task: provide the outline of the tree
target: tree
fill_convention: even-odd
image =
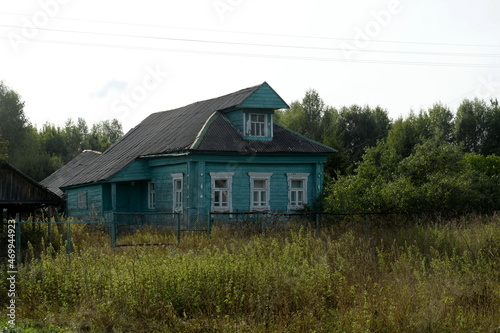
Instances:
[[[2,136],[0,132],[0,163],[7,161],[8,157],[8,142],[2,139]]]
[[[319,95],[314,89],[309,89],[306,93],[302,101],[302,107],[304,111],[305,121],[303,130],[303,134],[308,137],[312,139],[317,141],[321,140],[321,134],[319,130],[321,125],[321,120],[325,107],[324,102]]]
[[[482,148],[482,154],[486,156],[486,155],[495,154],[500,156],[500,107],[497,99],[489,101],[491,105],[487,106],[487,111],[485,119],[486,126],[486,133],[484,141]]]
[[[454,142],[454,117],[452,112],[446,107],[441,104],[434,104],[433,107],[428,110],[428,118],[430,130],[430,136],[442,141],[449,142]]]
[[[286,110],[280,110],[275,113],[275,121],[288,128],[294,131],[299,133],[304,134],[305,130],[304,123],[305,125],[305,112],[300,102],[299,101],[295,101],[290,104],[290,109]]]
[[[367,106],[363,107],[357,105],[353,105],[348,108],[344,107],[339,111],[338,123],[336,126],[339,130],[341,134],[343,146],[349,157],[351,167],[361,160],[366,148],[375,146],[378,141],[386,138],[391,125],[391,121],[388,117],[387,111],[379,107],[373,109]]]
[[[312,89],[307,91],[301,102],[297,101],[292,102],[289,110],[284,110],[277,113],[275,120],[284,126],[309,138],[317,141],[321,141],[321,133],[320,131],[322,116],[325,109],[325,105],[319,94],[314,90]]]
[[[93,125],[88,138],[88,148],[94,150],[100,151],[104,151],[117,141],[123,134],[122,126],[116,118],[112,120],[105,120]]]
[[[28,142],[29,123],[24,113],[24,103],[19,95],[0,81],[0,132],[3,138],[8,143],[8,149],[7,154],[9,157],[9,161],[15,165],[18,161],[26,157],[26,151],[24,151]]]
[[[457,115],[455,133],[457,140],[464,145],[465,149],[469,152],[482,153],[482,148],[486,138],[488,135],[487,126],[487,107],[485,102],[477,99],[471,100],[466,99],[462,102],[457,111]]]

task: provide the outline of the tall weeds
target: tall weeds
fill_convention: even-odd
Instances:
[[[20,317],[35,326],[55,325],[79,332],[374,332],[494,332],[500,325],[500,220],[499,216],[486,219],[471,217],[441,224],[430,223],[388,227],[376,223],[368,232],[352,223],[331,225],[318,232],[301,226],[259,232],[248,230],[246,234],[227,228],[215,228],[211,236],[199,233],[184,235],[180,245],[170,245],[168,234],[157,233],[153,230],[141,231],[126,240],[130,243],[159,243],[162,239],[166,245],[121,247],[111,251],[109,246],[103,245],[101,236],[95,238],[97,245],[90,241],[92,234],[82,229],[69,256],[64,249],[45,246],[40,254],[27,256],[27,261],[19,267]]]

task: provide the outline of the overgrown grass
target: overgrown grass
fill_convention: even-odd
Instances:
[[[57,249],[49,245],[35,247],[41,251],[25,255],[25,261],[19,268],[19,288],[18,316],[25,327],[42,328],[50,332],[206,332],[500,332],[500,216],[486,218],[467,217],[449,221],[390,224],[383,220],[373,220],[369,232],[365,229],[363,219],[335,222],[319,231],[295,224],[285,228],[261,230],[248,229],[244,232],[225,227],[215,227],[211,236],[201,233],[183,234],[181,245],[176,245],[174,235],[164,231],[143,230],[120,240],[128,244],[161,243],[165,245],[122,247],[111,250],[106,232],[82,226],[73,228],[73,252],[68,256],[61,236]],[[5,269],[1,267],[0,293],[5,296]]]

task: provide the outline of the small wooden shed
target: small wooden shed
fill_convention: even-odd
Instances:
[[[37,208],[50,207],[62,206],[63,202],[62,198],[26,175],[13,166],[7,163],[0,163],[0,222],[5,218],[13,218],[16,213],[33,213]]]

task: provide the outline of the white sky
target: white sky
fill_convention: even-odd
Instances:
[[[175,0],[50,0],[22,1],[0,0],[0,80],[20,94],[25,102],[25,114],[39,128],[47,121],[61,126],[69,118],[83,117],[89,124],[118,117],[126,132],[151,113],[170,109],[235,91],[267,81],[287,103],[301,99],[309,88],[316,89],[327,105],[338,107],[354,104],[380,106],[387,109],[391,118],[428,108],[440,100],[454,111],[463,99],[476,97],[486,99],[500,96],[500,0],[358,0],[354,1],[320,0]]]

